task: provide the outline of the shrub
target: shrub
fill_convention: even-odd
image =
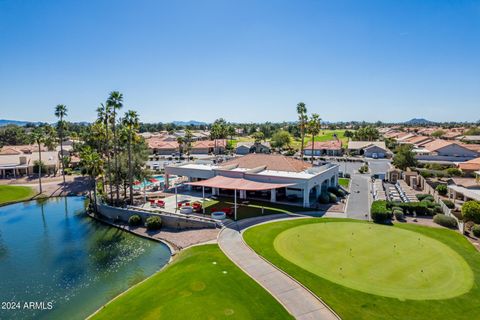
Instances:
[[[419,201],[427,200],[428,201],[434,201],[434,199],[432,195],[428,194],[417,194],[416,196]]]
[[[399,210],[394,210],[396,211],[393,211],[394,216],[397,221],[404,221],[404,216],[403,211]]]
[[[462,173],[460,169],[456,168],[449,168],[445,170],[447,175],[452,176],[462,176]]]
[[[446,195],[448,190],[447,185],[444,184],[440,184],[436,186],[435,190],[441,195]]]
[[[399,211],[401,211],[403,214],[403,208],[398,206],[394,206],[390,209],[392,209],[392,212]]]
[[[480,237],[480,226],[479,224],[475,224],[472,228],[472,232],[474,236],[479,237]]]
[[[446,208],[453,209],[455,208],[455,204],[450,200],[443,200],[443,203],[448,207]]]
[[[351,178],[351,175],[349,173],[345,173],[344,176],[346,178]]]
[[[337,196],[339,197],[343,197],[341,198],[345,197],[346,194],[344,190],[340,189],[337,190]]]
[[[324,204],[328,204],[330,202],[330,198],[328,193],[324,192],[322,192],[319,197],[318,199],[319,203]]]
[[[438,224],[445,227],[450,228],[455,228],[457,225],[457,221],[452,217],[447,216],[443,214],[438,214],[434,216],[433,221]]]
[[[130,216],[128,220],[128,224],[131,226],[138,226],[142,223],[142,219],[141,218],[138,214],[133,214],[135,215]]]
[[[148,230],[157,230],[161,228],[162,222],[160,217],[156,216],[151,216],[146,219],[146,226]]]
[[[332,193],[338,197],[343,197],[345,196],[345,192],[341,189],[336,187],[330,187],[326,190],[331,193]]]
[[[477,224],[480,223],[480,202],[474,201],[468,201],[463,204],[462,209],[462,214],[463,220],[467,221],[471,221]]]
[[[399,202],[391,202],[389,206],[392,207],[398,207],[402,208],[405,214],[411,214],[424,215],[428,213],[428,203],[430,203],[426,201],[424,202],[411,202],[407,203]]]
[[[329,196],[329,202],[332,203],[336,203],[337,201],[337,197],[334,193],[330,193],[328,194]]]
[[[386,222],[392,218],[392,214],[390,210],[388,210],[387,206],[387,202],[382,200],[377,200],[372,203],[371,209],[370,214],[371,212],[371,217],[373,221],[378,223],[382,223]]]

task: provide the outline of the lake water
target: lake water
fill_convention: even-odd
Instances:
[[[86,215],[84,209],[84,199],[79,197],[70,197],[38,201],[33,201],[0,207],[0,301],[2,305],[0,311],[0,319],[83,319],[118,294],[157,271],[169,261],[170,250],[163,244],[144,239],[95,221]]]

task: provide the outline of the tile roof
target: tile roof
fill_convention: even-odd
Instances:
[[[464,162],[458,164],[458,167],[463,170],[474,171],[480,170],[480,157],[478,158],[477,158]]]
[[[348,144],[348,149],[352,149],[356,150],[359,149],[363,149],[369,146],[370,146],[374,145],[386,150],[388,150],[384,141],[350,141]]]
[[[222,164],[221,167],[227,167],[232,165],[236,165],[240,168],[252,169],[264,166],[266,170],[282,171],[293,172],[301,172],[313,166],[310,163],[282,155],[264,154],[249,154],[244,156],[230,160]]]
[[[193,149],[214,148],[215,146],[218,148],[222,147],[225,148],[227,143],[226,140],[227,139],[217,139],[215,140],[203,140],[194,142],[192,146],[192,150]],[[216,145],[215,143],[216,140]]]
[[[149,148],[152,149],[178,149],[179,147],[178,142],[176,141],[167,141],[160,139],[156,138],[152,138],[146,140],[147,143]]]
[[[423,136],[417,135],[404,140],[403,142],[406,143],[416,145],[416,144],[425,143],[432,141],[432,138],[425,136]]]
[[[337,140],[331,140],[329,141],[315,141],[314,144],[314,150],[339,150],[343,147],[341,141]],[[306,146],[305,147],[307,150],[312,148],[312,142],[308,142]]]
[[[430,142],[424,143],[421,144],[422,148],[423,148],[431,152],[436,151],[447,146],[454,144],[457,144],[451,141],[448,141],[440,139],[437,139]]]

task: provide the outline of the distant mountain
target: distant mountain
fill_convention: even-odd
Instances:
[[[405,122],[404,124],[411,125],[424,125],[431,124],[434,122],[425,119],[423,118],[414,118],[410,120]]]
[[[206,125],[208,124],[205,122],[201,122],[193,120],[189,120],[191,121],[173,121],[172,123],[176,125],[177,126],[186,126],[191,125],[195,126]]]
[[[37,122],[24,121],[12,120],[0,119],[0,126],[14,125],[23,126],[24,126],[31,123],[39,123]]]

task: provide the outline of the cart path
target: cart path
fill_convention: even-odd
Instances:
[[[305,320],[309,319],[330,320],[339,318],[323,301],[295,280],[256,254],[243,240],[242,231],[251,226],[281,219],[296,218],[292,216],[284,214],[273,215],[246,219],[238,222],[234,222],[223,228],[218,237],[218,242],[221,249],[227,256],[231,260],[248,275],[263,287],[286,308],[287,311],[297,319]]]

